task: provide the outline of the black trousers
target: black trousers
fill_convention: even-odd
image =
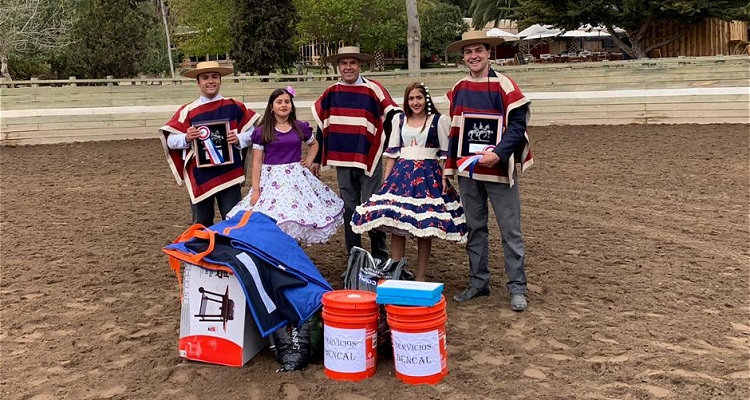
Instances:
[[[349,254],[353,246],[362,247],[361,235],[353,233],[350,223],[356,207],[369,200],[370,196],[378,191],[382,184],[382,164],[379,162],[371,177],[368,177],[363,169],[350,167],[336,167],[340,195],[344,203],[344,216],[345,238],[347,254]],[[371,244],[371,254],[374,258],[378,258],[384,260],[388,259],[388,250],[386,242],[386,233],[379,230],[370,230],[368,233]]]
[[[191,205],[193,219],[193,223],[199,223],[207,227],[213,225],[215,212],[214,203],[218,203],[219,211],[222,219],[224,219],[229,211],[241,200],[241,186],[237,184],[221,191],[206,199],[198,203]]]

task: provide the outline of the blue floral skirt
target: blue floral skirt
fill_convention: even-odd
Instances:
[[[400,158],[378,192],[370,197],[368,201],[356,208],[351,223],[353,231],[360,234],[375,229],[409,237],[426,238],[438,238],[462,243],[466,241],[467,229],[464,213],[458,193],[449,183],[445,195],[443,191],[442,172],[437,159],[418,160],[404,159]]]

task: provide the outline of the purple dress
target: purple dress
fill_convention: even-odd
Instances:
[[[297,125],[302,133],[302,139],[294,129],[287,132],[276,131],[276,140],[269,143],[262,143],[262,127],[257,127],[251,137],[254,150],[263,150],[264,156],[260,178],[260,196],[254,207],[250,202],[254,188],[227,215],[228,219],[241,211],[250,210],[263,213],[275,219],[279,228],[297,240],[308,244],[327,242],[343,223],[343,202],[338,195],[303,166],[301,162],[302,154],[301,145],[303,140],[310,145],[314,139],[310,125],[298,120]]]

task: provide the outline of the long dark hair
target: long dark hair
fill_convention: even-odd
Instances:
[[[409,106],[408,98],[411,91],[418,88],[425,98],[425,110],[428,117],[431,114],[437,114],[438,112],[433,103],[430,95],[427,86],[422,83],[418,82],[413,82],[407,86],[405,92],[404,96],[403,109],[407,118],[412,116],[413,112]]]
[[[276,130],[275,128],[276,120],[272,110],[274,101],[280,96],[284,94],[289,95],[291,103],[291,111],[288,117],[288,121],[292,128],[302,140],[303,134],[297,125],[296,110],[293,99],[293,95],[285,89],[278,88],[274,90],[269,97],[266,109],[261,121],[262,143],[269,143],[276,140]]]

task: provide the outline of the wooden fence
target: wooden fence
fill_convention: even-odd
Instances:
[[[499,67],[500,71],[512,77],[532,101],[532,125],[589,125],[683,123],[750,123],[750,59],[746,56],[727,56],[723,57],[679,58],[652,60],[611,61],[570,64],[539,64]],[[97,140],[155,138],[159,127],[166,122],[180,105],[194,100],[199,92],[193,80],[136,79],[132,80],[81,80],[0,82],[0,145],[37,144]],[[297,93],[295,101],[300,119],[311,120],[310,105],[335,77],[316,76],[224,77],[222,95],[241,100],[262,114],[269,94],[274,88],[293,85]],[[415,80],[423,81],[429,86],[438,109],[446,110],[441,98],[456,81],[466,74],[466,70],[424,69],[420,78],[412,78],[404,71],[367,74],[383,83],[397,101],[402,103],[404,86]]]
[[[719,54],[728,55],[748,55],[748,23],[744,21],[724,21],[717,19],[705,19],[701,23],[692,25],[686,28],[674,23],[667,22],[651,28],[646,37],[654,38],[644,44],[648,46],[654,43],[658,43],[664,39],[684,30],[684,34],[675,41],[661,47],[649,54],[653,57],[702,56],[711,56]]]

